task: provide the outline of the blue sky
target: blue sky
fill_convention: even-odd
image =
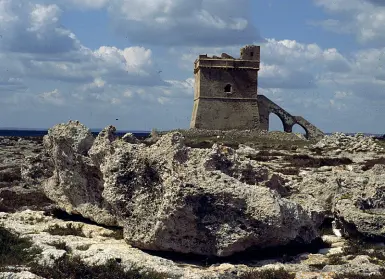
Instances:
[[[375,0],[195,0],[19,0],[0,0],[0,127],[47,128],[70,119],[79,120],[90,128],[102,128],[111,124],[122,130],[137,130],[187,128],[190,120],[193,98],[193,62],[199,54],[219,54],[223,52],[238,56],[240,47],[246,44],[261,44],[260,94],[264,94],[294,115],[302,115],[325,131],[384,133],[385,126],[381,120],[385,115],[385,50],[385,5]],[[282,130],[281,123],[272,114],[272,130]]]

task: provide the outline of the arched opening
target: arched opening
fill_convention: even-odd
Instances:
[[[294,124],[296,125],[293,125],[293,129],[292,132],[300,136],[301,137],[308,138],[308,131],[302,126],[298,124]]]
[[[279,131],[283,132],[284,130],[283,121],[274,113],[270,113],[269,116],[269,125],[268,130],[271,131]]]
[[[228,94],[231,94],[232,92],[232,85],[231,84],[227,84],[224,89],[224,92]]]

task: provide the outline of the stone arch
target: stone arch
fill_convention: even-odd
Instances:
[[[284,132],[288,132],[288,133],[292,132],[292,127],[294,123],[292,118],[291,115],[290,115],[283,110],[279,108],[280,109],[273,107],[269,107],[269,115],[273,113],[274,114],[281,120],[283,127]]]
[[[273,129],[279,131],[284,131],[284,122],[282,118],[277,114],[273,112],[269,112],[269,117],[268,115],[269,120],[268,131],[273,131]],[[278,125],[280,125],[280,129],[274,129],[274,125],[275,126]],[[278,123],[279,121],[279,124]]]
[[[306,134],[306,138],[311,139],[315,139],[320,138],[324,135],[323,132],[301,116],[294,116],[289,113],[276,104],[265,96],[263,95],[258,95],[258,105],[260,120],[259,118],[260,123],[259,124],[262,130],[269,130],[269,117],[272,112],[279,117],[282,122],[284,127],[284,131],[289,133],[292,132],[293,127],[296,123],[305,130]]]
[[[298,131],[296,131],[296,128],[299,127],[305,132],[304,135],[306,139],[309,139],[309,132],[307,128],[303,125],[299,124],[301,123],[295,122],[297,123],[294,123],[292,127],[292,131],[295,133],[298,133]]]
[[[224,92],[228,94],[231,94],[233,91],[232,85],[230,84],[226,84],[224,88]]]

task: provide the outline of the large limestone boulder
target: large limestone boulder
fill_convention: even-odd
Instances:
[[[347,235],[359,234],[370,238],[385,239],[385,165],[376,165],[371,169],[366,171],[364,175],[346,177],[343,182],[345,186],[350,188],[350,191],[340,195],[335,204],[334,209],[334,213],[338,220],[337,220],[343,231]]]
[[[79,123],[71,122],[65,125],[59,125],[50,130],[46,140],[48,149],[55,162],[55,175],[44,185],[48,196],[69,212],[76,212],[99,223],[109,225],[115,222],[124,228],[124,237],[129,244],[143,249],[189,253],[212,256],[227,256],[254,246],[267,247],[287,244],[292,241],[308,243],[317,238],[317,229],[306,211],[299,204],[280,197],[278,192],[265,186],[267,180],[271,178],[263,167],[257,167],[238,155],[233,149],[217,145],[210,149],[192,149],[185,146],[183,136],[177,132],[164,135],[154,144],[149,147],[142,144],[115,138],[114,133],[115,129],[111,126],[103,130],[95,140],[91,139],[85,127]]]
[[[319,224],[323,222],[326,218],[334,218],[341,233],[345,236],[362,236],[370,238],[385,238],[385,165],[381,164],[374,165],[370,170],[364,170],[363,165],[355,163],[350,165],[325,168],[321,172],[321,168],[312,170],[308,169],[300,172],[300,182],[295,182],[293,186],[295,192],[289,197],[292,201],[296,202],[309,212],[315,222]]]
[[[102,175],[100,171],[87,154],[94,141],[94,137],[88,128],[78,122],[71,121],[67,124],[60,124],[48,130],[48,134],[44,138],[44,145],[51,158],[52,164],[54,168],[53,175],[43,183],[43,189],[48,198],[54,201],[63,209],[72,214],[80,214],[87,218],[99,223],[109,225],[116,225],[116,217],[110,213],[109,206],[102,197],[103,189]]]

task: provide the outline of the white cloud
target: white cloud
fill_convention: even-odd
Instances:
[[[57,5],[51,4],[44,5],[40,4],[33,4],[23,0],[21,2],[8,0],[0,0],[0,67],[11,77],[33,78],[38,79],[43,78],[57,81],[81,83],[89,83],[96,79],[102,79],[112,83],[148,86],[167,85],[159,76],[153,64],[151,50],[146,48],[133,46],[122,49],[111,46],[102,46],[95,50],[83,46],[72,32],[61,27],[60,21],[61,11]]]
[[[20,78],[16,78],[10,77],[8,78],[4,77],[0,77],[0,93],[7,93],[21,90],[25,90],[26,88],[22,79]]]
[[[34,53],[55,54],[72,51],[79,47],[79,43],[72,32],[62,27],[59,22],[61,11],[58,6],[54,4],[48,5],[33,4],[24,0],[17,1],[9,0],[0,0],[0,32],[1,36],[0,43],[0,51],[24,53]]]
[[[45,92],[38,95],[38,96],[43,103],[47,103],[60,106],[64,104],[65,102],[65,101],[61,93],[58,89],[54,89],[53,91]]]
[[[98,9],[105,8],[109,11],[110,17],[118,33],[128,37],[134,44],[171,45],[231,45],[253,41],[263,41],[256,28],[252,25],[250,15],[251,0],[193,0],[112,0],[108,1],[104,0],[43,0],[47,3],[55,3],[64,7],[68,7],[74,9]]]
[[[322,26],[330,31],[342,33],[350,33],[355,34],[359,42],[364,43],[374,43],[384,45],[385,33],[385,3],[381,0],[314,0],[315,4],[323,8],[328,12],[341,18],[333,19],[329,19],[314,23]]]

